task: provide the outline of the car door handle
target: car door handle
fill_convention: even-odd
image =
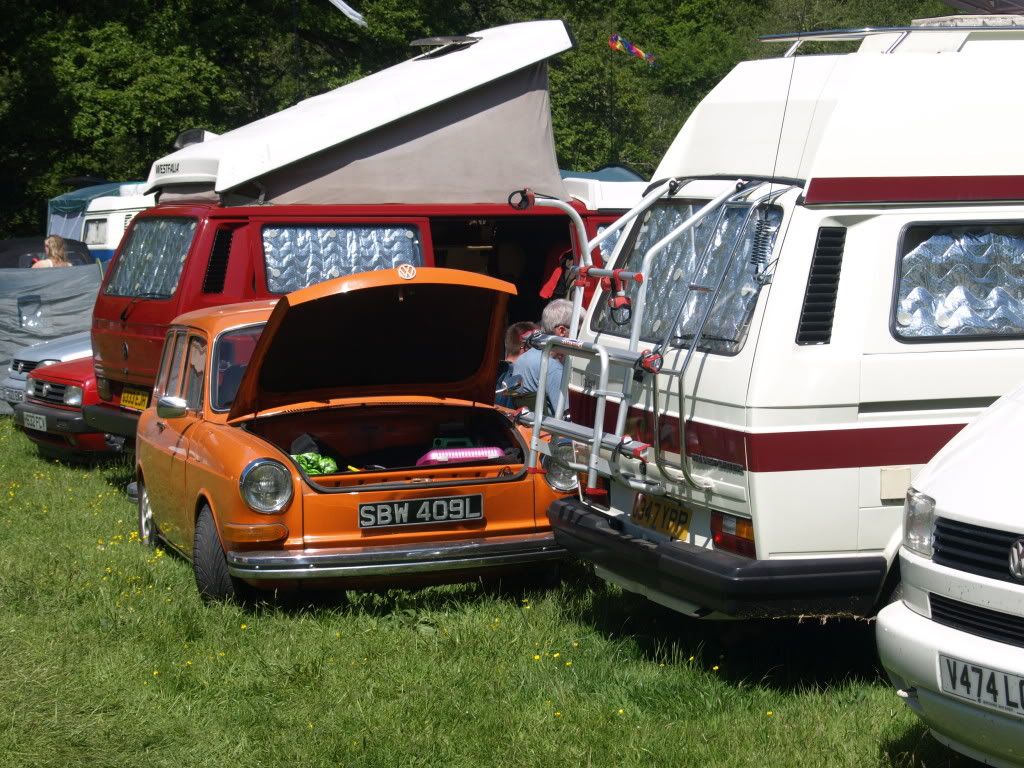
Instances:
[[[166,429],[167,425],[166,422],[161,421],[157,421],[156,420],[155,425],[161,433],[162,432]]]

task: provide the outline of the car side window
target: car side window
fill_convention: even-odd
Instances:
[[[184,376],[184,391],[188,409],[197,411],[202,409],[203,402],[203,386],[205,378],[206,358],[206,341],[199,337],[193,336],[189,338],[187,360]]]
[[[182,370],[184,362],[185,342],[186,337],[183,332],[176,333],[174,348],[171,354],[167,383],[163,393],[164,395],[172,397],[181,397],[181,388]]]
[[[155,382],[154,391],[155,399],[168,394],[168,381],[176,344],[182,332],[173,330],[167,332],[161,355],[161,362]]]

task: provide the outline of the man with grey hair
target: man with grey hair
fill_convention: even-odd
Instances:
[[[540,350],[531,347],[516,359],[513,365],[512,374],[521,380],[519,391],[525,393],[536,392],[539,387],[542,354]],[[544,333],[565,337],[569,335],[572,310],[572,302],[562,298],[553,300],[546,305],[542,313],[541,328]],[[549,362],[546,377],[545,391],[548,411],[553,413],[561,390],[562,380],[564,373],[563,354],[553,353]]]

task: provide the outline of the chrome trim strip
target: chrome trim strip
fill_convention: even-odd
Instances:
[[[319,551],[250,551],[226,553],[229,574],[251,580],[276,579],[325,579],[329,578],[426,574],[443,572],[519,565],[561,559],[566,555],[565,549],[555,543],[552,532],[519,536],[503,537],[499,540],[475,539],[429,545],[407,545],[339,548]]]

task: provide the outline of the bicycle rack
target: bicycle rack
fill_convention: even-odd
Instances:
[[[739,201],[765,181],[738,179],[728,190],[715,197],[648,249],[637,272],[594,266],[592,250],[667,195],[672,197],[682,185],[683,179],[671,179],[649,192],[640,203],[588,243],[580,214],[563,201],[536,196],[527,189],[512,194],[508,202],[517,207],[544,206],[562,209],[574,221],[581,253],[572,284],[573,308],[569,338],[539,333],[527,338],[527,343],[543,353],[534,409],[521,411],[516,420],[532,428],[527,469],[536,473],[539,456],[552,453],[547,441],[541,439],[541,433],[567,438],[586,448],[586,463],[577,460],[565,462],[570,469],[586,474],[585,495],[594,499],[606,493],[597,486],[598,475],[608,476],[634,490],[663,495],[664,484],[647,478],[646,468],[650,452],[663,477],[706,491],[711,483],[693,478],[686,465],[684,402],[684,378],[728,275],[742,263],[737,256],[743,252],[739,238],[734,242],[719,277],[713,285],[688,284],[678,310],[661,341],[651,349],[641,349],[641,331],[647,310],[648,280],[654,261],[669,245],[714,213],[716,230],[730,205],[743,205],[747,210],[740,232],[744,230],[757,210],[792,188],[787,184],[753,200]],[[593,427],[577,424],[565,418],[564,412],[568,397],[568,376],[564,377],[552,416],[545,415],[546,377],[552,351],[565,356],[598,361],[597,385],[587,393],[595,398]],[[577,340],[581,329],[584,290],[593,279],[601,280],[609,297],[609,312],[628,313],[629,339],[626,349]],[[661,418],[657,381],[659,372],[677,379],[680,408],[681,437],[679,473],[666,463],[659,439]],[[710,295],[680,368],[663,371],[664,356],[690,296],[696,290]],[[625,434],[628,412],[647,385],[651,383],[654,433],[650,444]],[[619,403],[613,432],[604,431],[609,396]],[[703,249],[695,270],[699,275],[712,251],[711,239]],[[639,472],[627,472],[619,465],[622,458],[640,460]],[[609,385],[612,370],[622,371],[622,385],[612,390]],[[629,281],[637,284],[636,297],[630,302],[623,288]],[[521,194],[518,206],[512,199]]]

